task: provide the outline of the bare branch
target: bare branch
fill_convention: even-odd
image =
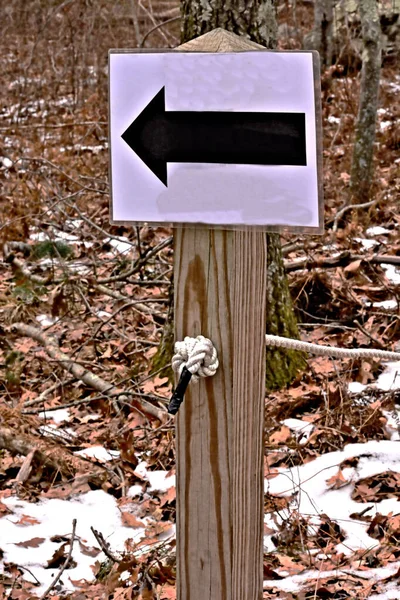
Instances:
[[[40,598],[40,600],[44,600],[48,595],[54,588],[61,577],[64,571],[67,567],[71,560],[74,542],[75,540],[75,536],[77,520],[73,518],[72,525],[72,531],[70,541],[70,546],[68,555],[65,561],[49,586]]]
[[[168,246],[172,244],[172,235],[158,244],[144,256],[135,262],[132,268],[116,276],[101,280],[97,283],[104,284],[125,280],[127,278],[138,272],[147,262],[151,258],[157,254],[162,250]]]
[[[95,537],[100,547],[103,552],[111,561],[115,563],[119,563],[123,562],[123,560],[119,558],[118,558],[110,551],[109,546],[109,545],[104,538],[103,534],[92,527],[91,526],[91,530]]]
[[[60,350],[57,339],[53,336],[47,335],[40,329],[36,327],[22,323],[16,323],[11,326],[12,330],[23,336],[31,338],[42,344],[47,354],[75,377],[93,389],[107,396],[121,393],[114,384],[111,384],[74,361],[67,355]],[[167,413],[147,402],[138,398],[133,398],[129,404],[134,408],[149,418],[156,418],[162,422],[166,420]],[[121,401],[130,402],[126,396],[120,395]]]

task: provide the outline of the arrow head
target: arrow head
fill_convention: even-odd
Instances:
[[[168,150],[168,124],[165,112],[165,88],[163,87],[150,102],[121,136],[128,145],[162,182],[167,188],[167,161],[166,157]]]

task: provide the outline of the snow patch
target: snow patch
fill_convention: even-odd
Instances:
[[[365,385],[358,382],[350,382],[348,385],[348,392],[355,394],[359,394],[369,389],[376,389],[387,392],[400,389],[400,361],[392,361],[386,363],[383,371],[378,377],[375,383]]]
[[[379,376],[375,385],[376,388],[385,391],[391,391],[395,390],[400,389],[400,361],[386,363],[385,369]]]
[[[103,310],[98,310],[96,311],[95,311],[97,316],[101,318],[102,317],[111,317],[111,313],[108,312]]]
[[[392,300],[387,300],[378,302],[374,302],[372,303],[368,302],[367,301],[366,306],[371,306],[377,308],[381,308],[389,310],[396,309],[398,305],[396,300],[394,299],[390,299]]]
[[[290,518],[291,511],[296,508],[304,517],[311,516],[317,525],[320,514],[325,514],[338,523],[345,536],[344,541],[336,547],[338,551],[348,555],[359,549],[369,549],[379,545],[379,541],[372,538],[367,534],[368,524],[351,518],[350,514],[360,512],[360,504],[351,498],[354,483],[360,479],[388,471],[400,472],[400,446],[397,442],[385,440],[346,445],[342,451],[331,452],[303,465],[291,468],[279,469],[276,477],[265,480],[265,492],[281,496],[294,496],[288,509],[279,511],[282,517]],[[392,512],[397,515],[400,511],[400,502],[396,499],[390,498],[377,502],[363,503],[362,508],[371,507],[371,516],[378,513],[386,515]],[[345,460],[354,457],[359,457],[358,467],[344,469],[343,474],[348,483],[337,489],[329,488],[328,480],[338,474],[338,466]]]
[[[132,486],[128,489],[127,496],[127,497],[132,498],[139,496],[143,493],[143,490],[141,485],[137,484]]]
[[[295,432],[299,442],[302,446],[309,438],[314,429],[314,425],[306,421],[303,421],[299,419],[292,418],[288,418],[281,422],[285,425],[290,429]]]
[[[350,382],[348,385],[348,391],[351,393],[355,394],[359,394],[363,392],[369,386],[359,383],[361,382]]]
[[[120,451],[108,450],[101,446],[93,446],[74,452],[75,455],[87,458],[93,458],[100,462],[107,462],[116,459],[120,457]]]
[[[135,472],[141,477],[148,480],[150,484],[148,491],[156,491],[165,492],[171,487],[175,486],[175,475],[169,475],[168,471],[161,470],[157,470],[151,471],[147,469],[148,465],[146,461],[142,461],[136,466]]]
[[[59,410],[49,411],[44,411],[40,412],[38,416],[45,419],[49,420],[50,419],[54,421],[54,423],[58,424],[66,421],[70,421],[70,414],[68,409],[57,409]]]
[[[90,273],[91,269],[89,267],[82,263],[76,262],[70,262],[72,263],[68,263],[68,269],[78,274],[84,275]]]
[[[381,121],[379,124],[380,131],[384,131],[389,128],[392,124],[392,121]]]
[[[382,411],[383,416],[387,419],[386,428],[390,436],[391,441],[400,441],[400,416],[397,410],[387,411]]]
[[[3,168],[8,169],[12,167],[13,163],[8,157],[2,156],[1,158],[0,156],[0,161],[2,165]]]
[[[373,226],[375,227],[371,227],[366,230],[367,235],[386,235],[391,233],[390,230],[380,226]]]
[[[47,437],[58,438],[65,441],[70,442],[68,443],[74,442],[74,437],[76,437],[76,433],[70,428],[64,429],[60,429],[54,424],[50,423],[39,427],[39,431],[42,435]]]
[[[49,327],[55,324],[59,320],[57,316],[53,318],[47,315],[43,314],[37,316],[36,319],[42,326],[43,327]]]
[[[318,582],[320,578],[344,576],[348,573],[360,578],[378,582],[387,578],[395,574],[400,566],[400,562],[390,563],[390,566],[366,570],[354,570],[342,568],[335,570],[308,570],[304,573],[296,575],[280,580],[264,580],[264,589],[267,587],[275,588],[287,592],[295,592],[300,591],[303,585],[308,582]],[[393,591],[397,589],[396,595],[387,595],[389,592],[368,597],[371,599],[380,600],[399,599],[399,595],[398,586],[394,585]]]
[[[98,545],[90,529],[91,525],[102,533],[114,552],[123,550],[126,541],[133,538],[136,542],[144,537],[144,528],[134,529],[123,526],[120,512],[115,498],[101,490],[95,490],[67,500],[54,499],[44,500],[34,504],[12,497],[1,499],[13,513],[0,519],[0,536],[5,562],[10,562],[28,568],[41,584],[32,591],[39,596],[48,587],[59,569],[44,569],[55,552],[61,547],[61,542],[51,542],[55,535],[70,536],[72,528],[72,520],[77,519],[76,536],[72,555],[77,564],[75,568],[65,570],[62,577],[63,591],[75,591],[72,581],[83,580],[90,581],[94,579],[92,567],[96,561],[105,561],[104,553],[100,553],[95,557],[91,557],[81,551],[81,544],[92,547]],[[30,541],[34,538],[44,538],[37,548],[17,546],[18,543]],[[24,515],[34,520],[28,525],[19,524]],[[24,580],[35,581],[28,571],[24,571]]]
[[[164,471],[147,471],[147,478],[150,482],[150,486],[149,491],[157,491],[164,492],[175,485],[175,475],[168,476],[168,472]]]
[[[109,244],[114,248],[118,251],[116,252],[123,254],[131,251],[133,246],[132,242],[130,242],[127,237],[122,237],[118,239],[111,238],[107,238],[104,242]]]
[[[355,241],[361,244],[367,250],[372,248],[377,245],[379,245],[379,242],[375,240],[373,240],[362,238],[354,238],[354,242]]]
[[[400,285],[400,270],[396,269],[395,265],[385,264],[381,264],[382,268],[386,271],[386,276],[392,283],[396,285]]]
[[[80,229],[82,226],[84,222],[83,219],[70,219],[65,221],[65,225],[73,229]]]

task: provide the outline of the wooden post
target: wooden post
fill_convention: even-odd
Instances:
[[[182,341],[185,336],[204,335],[212,340],[218,351],[220,366],[215,376],[190,385],[177,418],[177,596],[179,600],[262,600],[262,590],[264,493],[263,484],[265,368],[266,294],[266,234],[254,230],[232,231],[196,227],[175,229],[175,338]],[[240,37],[219,29],[178,47],[186,51],[231,52],[263,48]]]

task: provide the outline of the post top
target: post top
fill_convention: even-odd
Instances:
[[[243,37],[227,31],[221,28],[217,28],[209,32],[177,47],[176,50],[183,51],[195,51],[200,52],[204,51],[209,52],[233,52],[255,50],[262,50],[266,48]]]

